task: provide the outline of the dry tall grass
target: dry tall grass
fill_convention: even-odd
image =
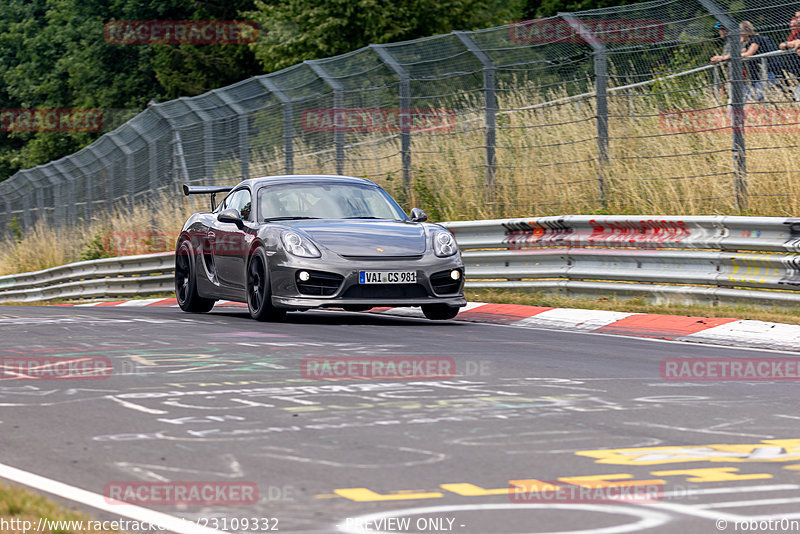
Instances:
[[[487,189],[485,144],[482,111],[461,115],[454,130],[412,133],[412,187],[409,199],[404,196],[399,137],[381,140],[377,133],[373,143],[347,147],[345,174],[370,177],[403,201],[406,208],[423,207],[435,221],[587,213],[652,214],[737,214],[791,216],[800,213],[800,165],[795,164],[800,126],[747,129],[749,204],[744,212],[737,206],[734,182],[731,129],[681,134],[665,128],[659,113],[669,109],[712,109],[698,114],[725,115],[725,106],[703,77],[681,81],[682,86],[663,84],[651,87],[648,92],[614,93],[609,99],[609,161],[603,168],[604,198],[601,203],[595,114],[592,99],[510,112],[536,104],[522,92],[499,92],[495,186]],[[171,250],[183,221],[193,209],[189,201],[177,196],[123,210],[60,231],[38,225],[17,238],[0,242],[0,273],[31,271],[89,257]],[[335,173],[335,163],[331,151],[314,154],[300,142],[296,143],[295,173]],[[252,175],[282,174],[283,158],[269,148],[250,165]],[[220,181],[237,182],[238,163],[219,167]],[[794,102],[752,108],[799,113]],[[205,205],[205,199],[198,199],[198,209]],[[553,93],[547,100],[565,96]]]

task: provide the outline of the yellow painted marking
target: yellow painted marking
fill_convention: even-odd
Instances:
[[[784,469],[789,470],[795,470],[800,471],[800,464],[796,464],[794,465],[784,466]]]
[[[764,479],[769,479],[774,477],[765,473],[742,475],[736,473],[740,469],[729,467],[720,467],[718,468],[708,468],[677,470],[657,471],[650,472],[653,476],[687,476],[686,482],[710,482],[733,481]]]
[[[440,487],[450,492],[463,496],[479,496],[506,495],[512,493],[528,492],[557,491],[559,487],[550,482],[544,482],[534,479],[528,479],[526,480],[514,480],[510,481],[508,487],[494,489],[487,489],[468,483],[453,483],[441,484]],[[517,489],[511,490],[510,486],[516,486]]]
[[[782,440],[764,440],[759,444],[734,445],[720,444],[693,446],[656,447],[579,451],[574,454],[595,458],[597,463],[623,465],[656,465],[660,464],[702,461],[709,462],[795,462],[800,461],[800,439],[784,439]]]
[[[667,482],[659,479],[645,480],[627,480],[633,478],[633,475],[627,474],[610,474],[606,475],[577,476],[571,477],[561,477],[557,480],[567,483],[583,487],[592,488],[617,487],[653,485],[662,485]],[[620,482],[611,482],[615,480],[624,480]]]
[[[353,501],[360,502],[392,501],[401,500],[422,499],[439,498],[443,497],[443,493],[435,492],[403,493],[404,494],[380,494],[366,488],[347,488],[343,489],[335,489],[334,493],[339,496],[346,498]]]

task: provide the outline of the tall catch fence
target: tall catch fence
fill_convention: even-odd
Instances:
[[[626,213],[647,211],[666,214],[730,214],[791,215],[800,209],[800,164],[796,155],[800,137],[800,92],[797,88],[800,59],[795,52],[775,52],[762,40],[758,56],[741,58],[740,46],[730,46],[730,60],[710,64],[724,42],[714,24],[726,27],[730,42],[739,42],[739,22],[750,21],[760,35],[778,43],[787,40],[797,4],[744,0],[657,0],[618,7],[571,13],[484,30],[459,32],[395,44],[369,46],[345,55],[307,62],[194,97],[154,104],[75,154],[16,174],[0,184],[0,216],[4,229],[29,228],[39,220],[58,227],[99,217],[111,210],[178,193],[178,183],[232,184],[243,178],[275,174],[329,173],[367,177],[386,187],[407,206],[423,206],[435,220],[475,219],[572,213]]]

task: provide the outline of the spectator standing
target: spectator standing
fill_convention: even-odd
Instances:
[[[762,79],[761,66],[761,60],[746,61],[747,69],[752,84],[748,90],[746,100],[763,100],[764,96],[765,80],[777,87],[778,79],[783,79],[783,59],[780,55],[767,58],[767,80]],[[758,34],[750,21],[742,21],[739,26],[742,45],[742,57],[746,58],[759,54],[778,51],[778,47],[769,37]]]

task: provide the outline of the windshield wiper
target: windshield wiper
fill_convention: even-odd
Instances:
[[[384,217],[364,216],[354,216],[350,217],[345,217],[342,219],[385,219]]]
[[[300,216],[282,216],[280,217],[275,217],[265,218],[263,222],[268,222],[284,220],[288,220],[311,219],[319,219],[318,217]]]

